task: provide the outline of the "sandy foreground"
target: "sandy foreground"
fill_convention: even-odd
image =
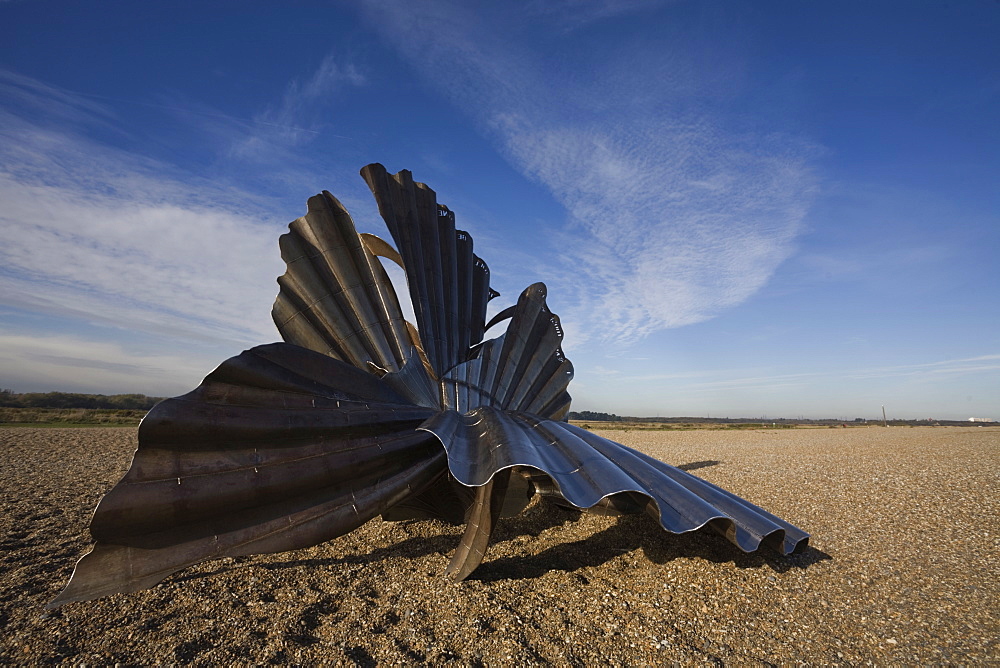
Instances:
[[[308,550],[204,563],[176,574],[150,590],[45,611],[44,605],[60,591],[89,542],[87,527],[93,506],[127,469],[135,446],[135,429],[0,429],[0,527],[0,662],[26,664],[66,660],[76,663],[335,663],[349,665],[455,661],[460,665],[521,663],[647,665],[668,663],[998,664],[1000,629],[1000,427],[869,428],[738,431],[606,431],[600,433],[717,483],[812,533],[811,546],[799,556],[746,555],[715,534],[669,535],[646,516],[611,518],[581,515],[534,502],[522,515],[502,522],[486,561],[466,583],[455,584],[441,576],[462,529],[430,520],[390,523],[377,519],[346,536]]]

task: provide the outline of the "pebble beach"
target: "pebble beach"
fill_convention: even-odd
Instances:
[[[501,521],[484,564],[461,584],[442,576],[463,528],[434,521],[370,522],[342,538],[305,550],[208,562],[177,572],[150,590],[47,609],[90,544],[87,528],[94,506],[128,468],[137,441],[135,428],[0,428],[0,541],[0,664],[321,664],[366,666],[423,663],[469,665],[825,664],[830,665],[944,664],[1000,664],[1000,426],[845,428],[596,432],[718,484],[811,533],[809,548],[797,555],[747,554],[713,533],[667,534],[648,516],[600,517],[567,511],[535,499],[520,516]]]

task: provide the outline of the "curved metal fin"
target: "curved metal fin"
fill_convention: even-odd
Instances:
[[[655,517],[663,529],[672,533],[686,533],[706,526],[724,534],[742,550],[750,552],[767,545],[786,555],[801,549],[807,544],[808,534],[741,498],[686,472],[619,444],[565,423],[540,418],[536,416],[481,407],[463,416],[452,410],[437,414],[419,427],[436,435],[448,451],[449,472],[461,483],[472,486],[486,485],[497,472],[517,466],[537,469],[551,479],[552,487],[539,489],[542,494],[559,497],[578,508],[628,512],[646,511]]]
[[[512,318],[516,310],[516,305],[511,305],[501,311],[491,318],[489,322],[486,324],[485,329],[488,330],[498,323],[506,319]]]
[[[482,562],[495,526],[503,508],[510,474],[509,468],[496,472],[488,482],[477,489],[475,499],[469,511],[466,529],[451,561],[446,569],[445,574],[456,581],[462,581],[472,573]]]
[[[406,327],[414,347],[425,371],[428,379],[435,378],[434,373],[427,356],[426,352],[423,348],[420,340],[419,333],[413,323],[405,321]]]
[[[52,605],[150,587],[171,573],[206,559],[290,550],[314,545],[348,532],[397,503],[417,493],[446,471],[446,456],[437,440],[413,430],[434,411],[410,404],[373,375],[313,351],[287,344],[273,344],[252,349],[223,363],[193,392],[156,404],[139,427],[139,445],[127,474],[100,502],[89,528],[98,545],[78,563],[69,584]]]
[[[278,279],[280,288],[271,315],[285,341],[323,353],[362,369],[370,362],[383,369],[394,372],[401,367],[412,344],[394,289],[382,265],[368,246],[376,243],[370,239],[366,245],[358,234],[348,213],[336,198],[325,191],[309,199],[307,215],[289,224],[289,232],[279,238],[282,257],[287,264],[287,272]]]
[[[375,256],[383,257],[392,261],[402,269],[404,269],[402,258],[398,252],[387,242],[375,235],[368,233],[360,233],[360,237],[366,249]]]
[[[474,255],[472,237],[462,230],[456,230],[454,213],[436,201],[436,193],[424,184],[414,182],[408,170],[390,176],[381,164],[371,164],[360,170],[378,203],[379,211],[391,234],[402,260],[422,346],[435,377],[440,378],[444,371],[467,359],[469,348],[482,340],[487,303],[493,294],[489,287],[489,269],[482,259]]]

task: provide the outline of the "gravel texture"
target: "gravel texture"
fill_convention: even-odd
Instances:
[[[524,663],[643,665],[669,663],[969,664],[1000,664],[998,610],[1000,427],[867,428],[740,431],[605,431],[600,434],[692,471],[812,533],[811,548],[796,556],[746,555],[715,534],[668,535],[645,516],[611,518],[581,515],[534,502],[520,517],[502,521],[485,563],[462,585],[441,577],[462,529],[429,520],[387,524],[377,519],[346,536],[308,550],[206,563],[178,573],[151,590],[45,610],[90,542],[86,528],[94,505],[127,469],[135,443],[135,429],[0,429],[0,489],[3,501],[0,576],[0,663],[26,664],[67,660],[77,663],[283,663],[365,665],[454,661],[462,665]]]

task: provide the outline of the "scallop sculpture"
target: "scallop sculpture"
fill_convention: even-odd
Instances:
[[[486,322],[487,303],[499,294],[490,288],[488,265],[474,253],[471,235],[456,228],[454,213],[436,201],[436,193],[404,171],[390,176],[381,164],[362,169],[395,245],[356,230],[348,211],[328,191],[309,199],[307,214],[291,223],[279,246],[287,267],[271,314],[284,342],[258,346],[220,364],[193,392],[158,403],[140,423],[138,447],[128,472],[97,506],[89,529],[96,544],[78,563],[69,582],[52,606],[151,587],[175,571],[206,560],[303,548],[336,538],[380,515],[385,519],[435,518],[467,526],[445,573],[463,580],[482,562],[496,521],[524,509],[533,494],[586,511],[613,514],[646,512],[671,534],[711,527],[748,553],[764,545],[787,555],[807,545],[808,534],[742,499],[677,468],[567,423],[573,367],[561,350],[561,321],[546,307],[546,288],[541,282],[527,287],[514,304]],[[404,271],[416,324],[406,321],[382,260],[397,263]],[[483,341],[485,331],[506,321],[503,335]]]

